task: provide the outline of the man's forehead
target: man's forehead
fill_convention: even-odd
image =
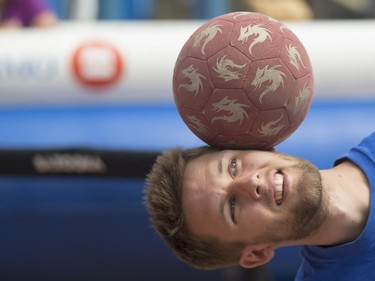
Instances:
[[[215,215],[217,203],[219,195],[218,190],[217,167],[218,159],[222,158],[223,152],[221,151],[216,151],[211,153],[205,154],[191,161],[185,172],[184,183],[182,197],[182,209],[185,215],[186,222],[189,229],[196,235],[203,235],[212,234],[211,229],[217,220]]]
[[[183,188],[183,194],[196,193],[204,191],[211,182],[218,174],[218,164],[220,160],[224,156],[224,151],[214,151],[200,156],[190,161],[187,165],[184,173]],[[197,196],[197,194],[194,195]]]
[[[225,158],[233,152],[230,150],[220,150],[218,151],[214,151],[200,156],[192,160],[187,166],[187,171],[190,172],[189,170],[193,171],[196,170],[200,170],[204,169],[211,172],[212,174],[213,170],[217,172],[218,166],[222,161]]]

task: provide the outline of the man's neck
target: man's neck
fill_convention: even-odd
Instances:
[[[327,208],[327,215],[325,220],[319,229],[307,239],[306,244],[322,246],[332,246],[353,241],[361,234],[366,224],[370,207],[370,189],[366,177],[360,169],[350,161],[346,161],[328,170],[321,171],[325,193]]]

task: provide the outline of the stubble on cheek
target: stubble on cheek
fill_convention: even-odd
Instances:
[[[279,242],[297,240],[306,237],[319,227],[324,219],[325,210],[323,202],[323,192],[321,175],[319,171],[311,162],[297,158],[297,163],[292,166],[293,170],[297,171],[299,175],[299,179],[295,184],[293,188],[296,192],[293,195],[294,206],[287,209],[282,209],[278,210],[280,216],[277,220],[273,220],[267,231],[262,236],[270,242],[279,243]],[[288,156],[281,155],[281,158],[292,159]]]
[[[298,201],[293,211],[295,217],[295,221],[293,227],[294,239],[300,239],[306,237],[319,227],[324,219],[323,189],[321,175],[317,168],[311,163],[305,160],[301,160],[295,167],[300,171],[302,176],[296,186],[297,188]]]

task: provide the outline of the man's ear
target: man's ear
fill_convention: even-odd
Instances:
[[[260,266],[267,263],[273,258],[274,254],[274,249],[270,246],[265,246],[267,247],[259,248],[249,247],[245,249],[240,258],[239,262],[242,267],[247,268],[252,268]]]

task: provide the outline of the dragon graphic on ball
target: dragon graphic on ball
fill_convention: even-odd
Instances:
[[[301,124],[309,110],[313,95],[313,74],[310,59],[304,46],[294,33],[286,26],[280,22],[262,14],[251,12],[237,12],[219,16],[210,20],[197,29],[183,46],[176,61],[173,78],[173,88],[174,98],[180,115],[192,132],[209,145],[224,148],[268,149],[280,143],[293,133]]]

